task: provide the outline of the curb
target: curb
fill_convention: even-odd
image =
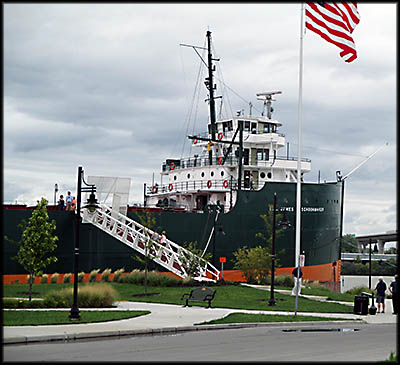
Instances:
[[[22,344],[46,342],[64,342],[87,339],[97,339],[113,337],[127,337],[138,336],[167,335],[177,333],[200,331],[235,329],[261,327],[304,326],[330,325],[345,324],[363,324],[361,325],[369,324],[364,320],[353,321],[342,320],[338,321],[327,321],[293,322],[263,322],[232,324],[226,324],[204,325],[193,326],[171,327],[148,329],[123,330],[119,331],[106,331],[86,333],[78,333],[58,335],[26,336],[3,338],[2,345]]]

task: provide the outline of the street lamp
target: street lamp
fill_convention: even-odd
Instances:
[[[81,218],[80,214],[81,206],[81,192],[91,192],[89,199],[87,200],[87,204],[82,208],[87,208],[90,212],[94,212],[97,207],[97,200],[94,193],[96,190],[95,184],[88,184],[84,181],[83,174],[83,169],[80,165],[78,168],[77,197],[76,230],[75,244],[74,255],[74,277],[73,300],[73,304],[71,308],[69,318],[72,320],[79,320],[80,318],[79,310],[77,302],[78,292],[78,277],[79,257],[80,235],[80,224]],[[84,183],[88,187],[82,187],[82,180]]]
[[[56,194],[58,191],[58,185],[56,182],[54,189],[54,205],[56,205]]]
[[[276,214],[277,196],[275,191],[273,199],[273,210],[272,233],[272,245],[271,252],[272,256],[271,279],[271,288],[270,293],[269,306],[275,306],[276,302],[274,296],[274,288],[275,266],[275,250],[276,228]],[[286,219],[286,215],[284,211],[284,214],[283,219],[279,222],[279,226],[282,227],[286,228],[291,226],[289,222]]]
[[[371,247],[372,241],[373,240],[369,239],[369,289],[371,289],[371,283],[372,267],[371,262],[372,264],[371,253]],[[374,250],[374,254],[378,253],[378,249],[376,244],[375,242]]]

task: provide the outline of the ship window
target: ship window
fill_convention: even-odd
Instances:
[[[187,174],[187,178],[190,179],[190,174]]]
[[[176,174],[174,177],[174,180],[178,179],[177,178]]]
[[[222,123],[223,128],[223,132],[230,131],[234,130],[233,129],[233,125],[232,120],[227,121]]]
[[[268,161],[269,159],[269,149],[257,149],[257,160],[261,161],[262,160]]]
[[[224,176],[224,171],[221,171],[221,176]]]
[[[245,131],[249,132],[250,130],[250,121],[245,121],[244,124],[244,131]]]
[[[264,172],[261,172],[260,175],[261,178],[264,179],[266,175],[265,174]]]
[[[205,175],[205,173],[203,171],[201,174],[201,177],[204,177]]]
[[[264,123],[264,133],[269,133],[270,131],[270,124],[268,123]]]
[[[267,176],[270,180],[272,177],[272,173],[270,172],[268,172]]]
[[[211,171],[211,177],[215,176],[214,175],[214,171]]]
[[[251,123],[251,132],[255,134],[257,130],[257,123]]]
[[[276,125],[271,125],[271,133],[276,133]]]

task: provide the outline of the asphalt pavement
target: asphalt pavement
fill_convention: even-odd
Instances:
[[[3,326],[3,345],[55,341],[66,341],[107,337],[114,336],[128,336],[166,334],[171,334],[179,332],[239,328],[262,326],[281,326],[285,322],[273,323],[258,323],[207,325],[198,326],[198,324],[225,317],[231,313],[240,313],[293,315],[295,311],[269,311],[232,309],[226,308],[184,307],[180,305],[122,301],[116,303],[116,308],[107,308],[107,310],[146,310],[152,313],[134,318],[122,320],[98,323],[36,326]],[[297,315],[340,318],[341,323],[354,319],[361,319],[365,324],[391,323],[396,324],[398,316],[392,314],[392,300],[386,299],[386,312],[373,315],[362,315],[350,313],[321,313],[297,312]],[[286,322],[290,326],[306,326],[320,325],[322,322]],[[80,310],[105,310],[103,309],[85,309]],[[51,310],[71,310],[69,308]],[[323,300],[323,298],[313,297],[317,300]],[[38,310],[50,310],[48,309],[34,309]],[[346,304],[353,305],[351,302]]]

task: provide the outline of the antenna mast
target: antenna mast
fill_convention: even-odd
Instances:
[[[274,99],[272,99],[272,96],[276,94],[280,94],[283,92],[279,91],[274,91],[272,92],[257,93],[256,95],[258,100],[262,100],[264,101],[264,105],[263,114],[264,114],[265,107],[267,110],[267,118],[270,119],[271,119],[272,114],[273,110],[272,105],[272,101],[277,101]]]

